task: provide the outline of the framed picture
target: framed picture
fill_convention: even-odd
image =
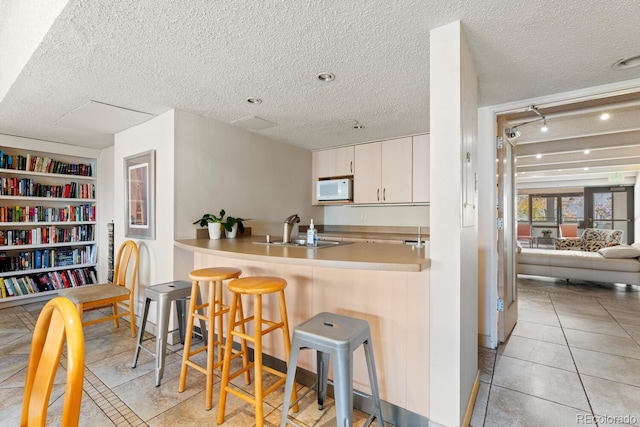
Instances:
[[[150,150],[145,152],[124,158],[125,187],[125,237],[155,240],[155,150]]]

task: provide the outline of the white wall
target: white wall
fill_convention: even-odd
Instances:
[[[156,193],[155,206],[155,240],[132,239],[138,243],[140,251],[139,278],[140,288],[174,280],[173,263],[174,212],[173,208],[174,194],[174,114],[173,110],[115,135],[114,154],[114,200],[115,242],[116,251],[125,239],[124,232],[124,187],[124,158],[150,150],[155,150]],[[138,291],[138,299],[140,302],[142,293]]]
[[[634,235],[633,242],[640,242],[640,173],[637,173],[636,180],[634,188]]]
[[[430,31],[430,58],[431,188],[431,248],[430,305],[430,421],[447,426],[460,425],[469,399],[477,371],[477,323],[478,275],[477,208],[463,217],[464,176],[474,181],[477,159],[477,79],[472,57],[467,45],[460,22],[455,22]],[[468,150],[471,154],[471,170],[465,173],[463,160]]]
[[[98,174],[99,178],[98,187],[98,210],[97,214],[99,242],[98,259],[98,277],[100,282],[106,282],[108,277],[108,223],[121,218],[115,218],[114,201],[114,145],[101,150],[98,162]],[[114,256],[117,254],[118,246],[114,247]]]
[[[348,205],[344,206],[324,206],[324,224],[337,225],[380,226],[416,226],[429,227],[429,206],[383,206],[379,207],[371,206],[357,206]]]
[[[253,235],[282,235],[284,218],[295,213],[300,215],[302,224],[308,224],[311,217],[319,224],[324,220],[322,208],[311,206],[311,151],[302,148],[276,141],[244,129],[183,111],[176,111],[176,117],[175,188],[177,189],[175,202],[176,218],[175,239],[194,238],[198,225],[191,224],[205,213],[218,213],[222,209],[234,217],[252,218],[244,224],[251,227]]]

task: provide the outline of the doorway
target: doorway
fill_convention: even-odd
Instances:
[[[586,227],[599,229],[616,230],[622,230],[623,234],[621,243],[626,244],[633,243],[634,229],[634,214],[633,210],[634,202],[634,196],[633,187],[627,186],[617,186],[615,187],[591,187],[585,188],[585,199]]]

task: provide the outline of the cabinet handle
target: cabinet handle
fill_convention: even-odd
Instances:
[[[384,188],[383,191],[383,201],[386,201],[386,188]]]
[[[353,161],[350,161],[350,172],[353,173]]]
[[[380,190],[378,187],[377,192],[377,201],[380,201]]]

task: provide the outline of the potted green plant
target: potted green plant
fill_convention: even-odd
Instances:
[[[243,221],[247,221],[249,219],[237,218],[228,216],[225,222],[220,223],[225,230],[226,238],[235,238],[238,231],[243,234],[244,228]]]
[[[551,236],[552,231],[548,229],[546,229],[541,231],[543,239],[544,238],[550,238]]]
[[[210,239],[220,239],[221,237],[223,227],[222,224],[225,213],[224,209],[219,212],[219,217],[213,214],[209,213],[203,215],[200,219],[196,220],[193,224],[198,224],[202,227],[208,227],[209,235]]]

